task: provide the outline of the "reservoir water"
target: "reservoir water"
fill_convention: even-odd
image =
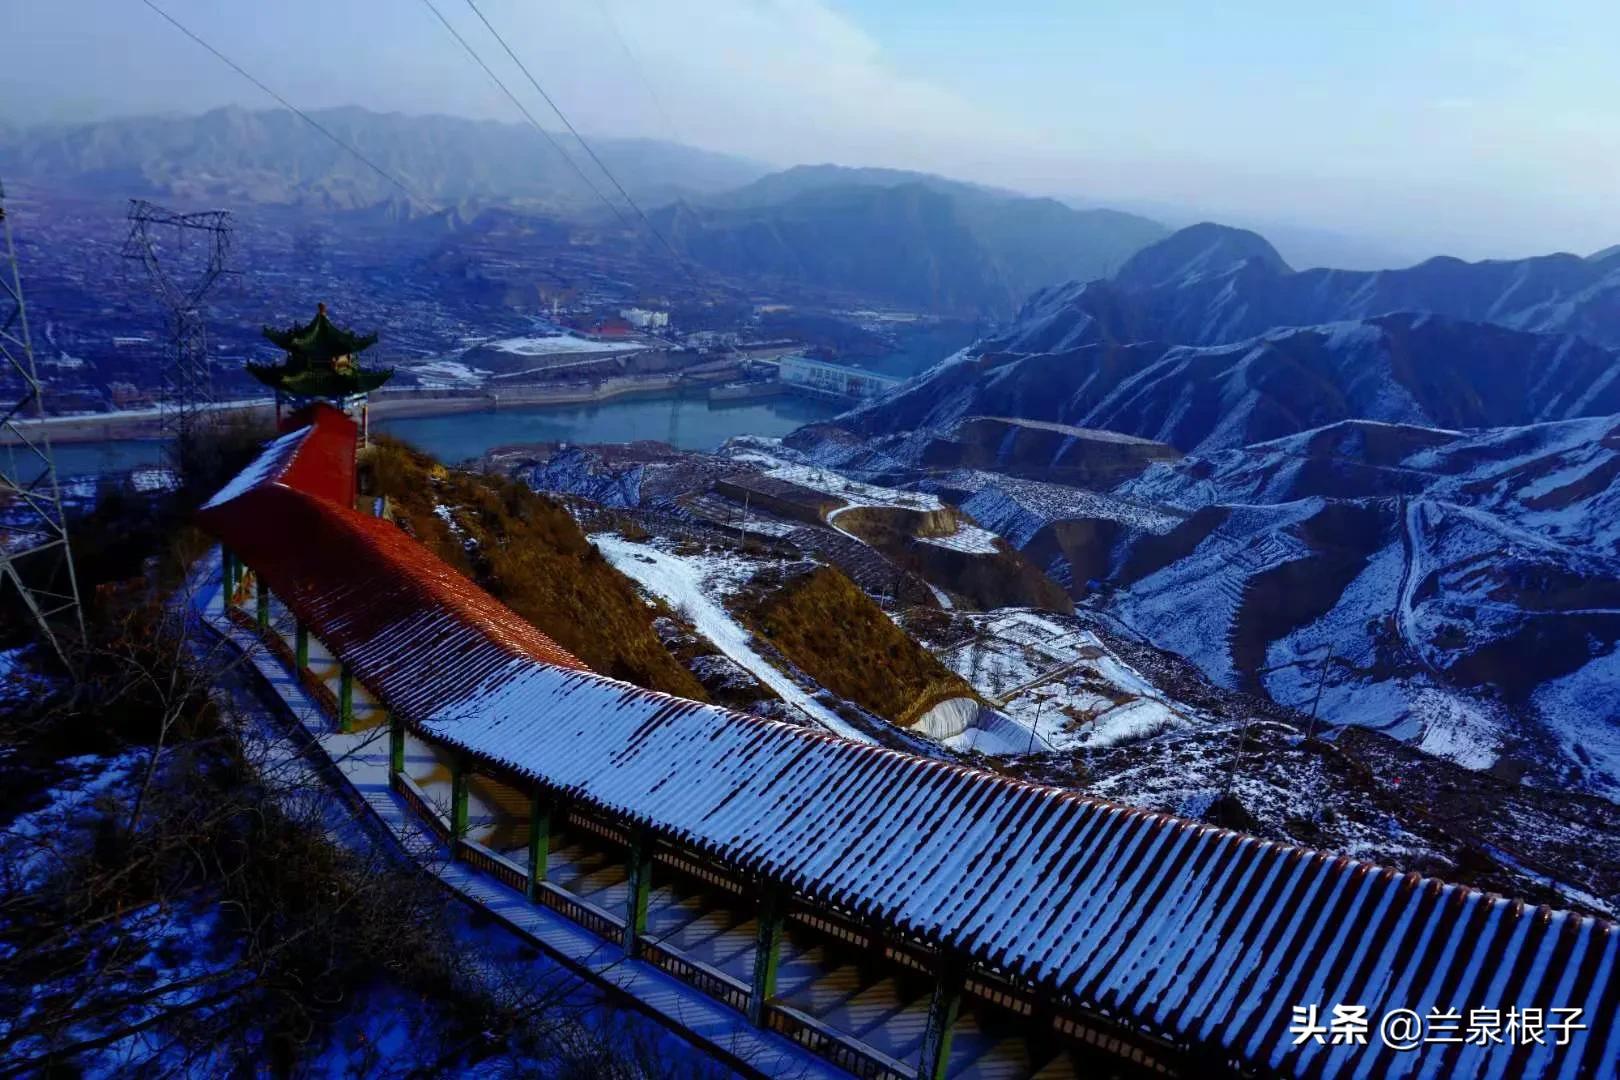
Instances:
[[[781,436],[806,423],[827,419],[843,410],[843,405],[786,396],[752,402],[712,404],[704,398],[629,398],[587,405],[542,407],[377,420],[373,429],[395,435],[452,464],[478,457],[493,447],[524,442],[625,442],[650,439],[668,442],[685,450],[713,450],[731,436],[746,434]],[[162,443],[155,440],[111,440],[98,442],[56,444],[53,448],[60,476],[78,476],[122,471],[162,462]]]
[[[119,472],[163,463],[163,443],[157,440],[124,439],[77,443],[54,443],[52,449],[59,476],[67,477]],[[14,446],[0,446],[0,456],[4,457],[9,475],[16,477],[21,482],[28,482],[37,474],[33,464],[38,460],[30,452]]]

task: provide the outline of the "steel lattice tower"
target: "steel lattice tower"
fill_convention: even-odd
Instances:
[[[122,254],[142,264],[157,295],[169,313],[172,341],[162,374],[161,421],[170,439],[172,463],[183,476],[192,454],[200,420],[214,403],[213,383],[207,353],[207,332],[200,308],[203,297],[226,272],[233,227],[230,212],[220,210],[181,214],[142,200],[132,199],[128,214],[130,229]]]
[[[43,417],[43,388],[37,374],[10,220],[6,212],[4,188],[0,183],[0,231],[4,238],[3,262],[0,266],[0,387],[5,411],[0,426],[6,445],[0,448],[0,595],[14,584],[25,609],[37,624],[43,639],[67,665],[70,656],[57,630],[65,629],[83,639],[84,627],[66,520],[54,460],[46,431],[25,423]]]

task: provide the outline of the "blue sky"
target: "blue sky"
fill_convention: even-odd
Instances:
[[[1500,0],[1361,0],[1357,2],[1124,0],[484,0],[482,5],[580,126],[595,132],[667,136],[780,164],[814,160],[913,167],[1184,220],[1207,216],[1248,225],[1329,230],[1399,255],[1511,256],[1564,248],[1584,253],[1620,241],[1620,64],[1620,3],[1575,0],[1538,4]],[[341,104],[516,119],[511,107],[466,60],[419,0],[158,0],[301,105]],[[133,0],[11,0],[0,48],[0,96],[7,120],[28,121],[264,103],[260,95]],[[499,67],[500,56],[461,0],[435,0]]]

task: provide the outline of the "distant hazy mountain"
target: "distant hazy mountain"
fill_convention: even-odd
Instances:
[[[1160,341],[1205,345],[1242,341],[1280,326],[1301,326],[1367,318],[1393,312],[1426,312],[1524,330],[1570,332],[1612,347],[1620,347],[1620,251],[1585,257],[1562,253],[1519,260],[1474,262],[1439,256],[1407,269],[1375,271],[1313,270],[1294,272],[1269,243],[1255,233],[1207,223],[1185,229],[1133,255],[1112,278],[1045,291],[1032,297],[1010,335],[995,346],[1022,350],[1097,341]]]
[[[328,209],[353,209],[398,196],[398,189],[289,112],[221,108],[196,116],[141,117],[12,132],[0,145],[0,166],[8,175],[121,195],[148,195],[177,201],[247,202],[308,205]],[[350,107],[315,111],[312,115],[324,126],[431,200],[449,203],[465,199],[522,202],[553,211],[607,212],[554,148],[528,126],[439,116],[381,114]],[[636,198],[651,204],[682,196],[734,188],[760,176],[765,169],[741,159],[656,140],[594,138],[591,145]],[[565,134],[554,137],[602,188],[609,188],[578,144]]]
[[[1009,315],[1034,288],[1110,272],[1138,249],[1166,235],[1163,226],[1144,218],[1109,210],[1076,210],[1050,199],[1033,198],[920,173],[823,165],[798,167],[766,176],[740,189],[661,209],[655,219],[694,259],[730,274],[790,278],[825,288],[887,296],[897,302],[957,313]]]
[[[756,209],[720,210],[679,203],[654,213],[654,223],[674,245],[697,262],[729,275],[760,280],[785,281],[942,312],[976,314],[1008,311],[1015,305],[1017,293],[988,253],[956,215],[951,199],[917,183],[888,188],[843,187],[806,193],[781,204]]]
[[[1539,334],[1425,315],[1400,314],[1314,327],[1277,329],[1238,344],[1211,346],[1173,346],[1158,342],[1068,344],[1044,340],[1051,327],[1025,323],[1008,337],[1010,345],[943,363],[887,398],[843,417],[838,423],[866,435],[948,427],[969,416],[1003,416],[1106,429],[1165,442],[1185,452],[1222,450],[1351,419],[1452,428],[1506,426],[1620,412],[1620,353],[1565,334]]]

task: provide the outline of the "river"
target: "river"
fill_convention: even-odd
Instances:
[[[835,416],[844,406],[786,395],[765,400],[715,405],[700,397],[664,398],[627,398],[586,405],[534,407],[376,420],[372,429],[399,437],[451,464],[478,457],[495,446],[528,442],[614,443],[648,439],[664,441],[686,450],[713,450],[731,436],[746,434],[781,436],[802,425]],[[117,472],[161,462],[162,444],[154,440],[111,440],[102,442],[66,443],[54,447],[59,475],[70,476]]]
[[[59,476],[67,477],[122,472],[141,467],[162,464],[164,444],[157,440],[122,439],[90,442],[53,444],[52,451]],[[33,464],[38,460],[29,451],[14,445],[0,446],[0,457],[4,460],[8,475],[17,479],[19,483],[27,483],[37,474]]]

